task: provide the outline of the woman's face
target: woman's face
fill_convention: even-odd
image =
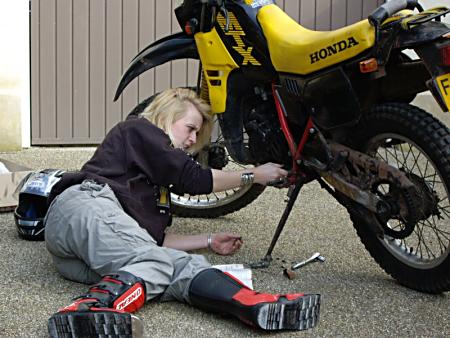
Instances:
[[[189,148],[196,143],[197,139],[197,133],[202,128],[203,118],[200,112],[196,109],[194,105],[188,103],[188,107],[183,116],[172,124],[171,128],[172,142],[175,148],[180,148],[185,150]]]

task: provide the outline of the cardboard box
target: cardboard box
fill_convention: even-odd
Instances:
[[[23,178],[29,173],[33,171],[31,169],[0,158],[0,162],[4,165],[9,172],[0,172],[0,212],[12,211],[16,207],[18,202],[14,193],[17,187]]]

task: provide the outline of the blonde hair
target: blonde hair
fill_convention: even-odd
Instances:
[[[205,101],[198,97],[194,91],[186,88],[172,88],[164,91],[157,95],[153,101],[145,108],[141,115],[152,123],[167,132],[173,144],[173,138],[171,132],[171,128],[172,124],[184,116],[189,104],[193,105],[199,112],[203,119],[202,125],[197,135],[197,142],[189,148],[189,152],[196,152],[209,142],[213,125],[212,118],[210,114],[210,107]]]

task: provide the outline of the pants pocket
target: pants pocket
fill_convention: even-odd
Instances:
[[[156,244],[156,241],[142,228],[139,225],[136,221],[124,212],[120,210],[114,210],[105,212],[104,221],[112,230],[113,232],[123,240],[131,244],[140,244],[138,243],[147,244],[152,243]]]

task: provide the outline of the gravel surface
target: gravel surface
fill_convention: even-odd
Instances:
[[[237,320],[203,312],[181,303],[149,303],[137,313],[145,325],[146,337],[216,337],[239,336],[297,336],[306,335],[318,337],[448,337],[450,333],[450,293],[435,295],[422,294],[399,285],[376,264],[360,242],[344,209],[314,183],[303,189],[273,254],[274,260],[269,269],[253,270],[255,290],[278,293],[287,292],[317,292],[323,295],[320,323],[315,329],[305,332],[264,333],[245,326]],[[0,213],[0,300],[0,337],[47,337],[46,324],[48,317],[60,307],[68,304],[72,298],[87,290],[86,286],[65,280],[58,275],[43,242],[30,242],[19,239],[14,224],[13,213]],[[213,220],[175,219],[170,231],[184,233],[231,231],[242,234],[245,246],[233,257],[222,257],[203,252],[213,264],[246,263],[257,261],[265,254],[277,223],[283,211],[286,191],[269,187],[257,200],[241,211]],[[0,157],[33,168],[49,168],[78,169],[92,154],[94,148],[43,148],[35,147],[16,153],[2,153]],[[294,280],[289,280],[282,275],[283,266],[306,258],[318,251],[327,258],[324,264],[311,264],[299,270]]]

